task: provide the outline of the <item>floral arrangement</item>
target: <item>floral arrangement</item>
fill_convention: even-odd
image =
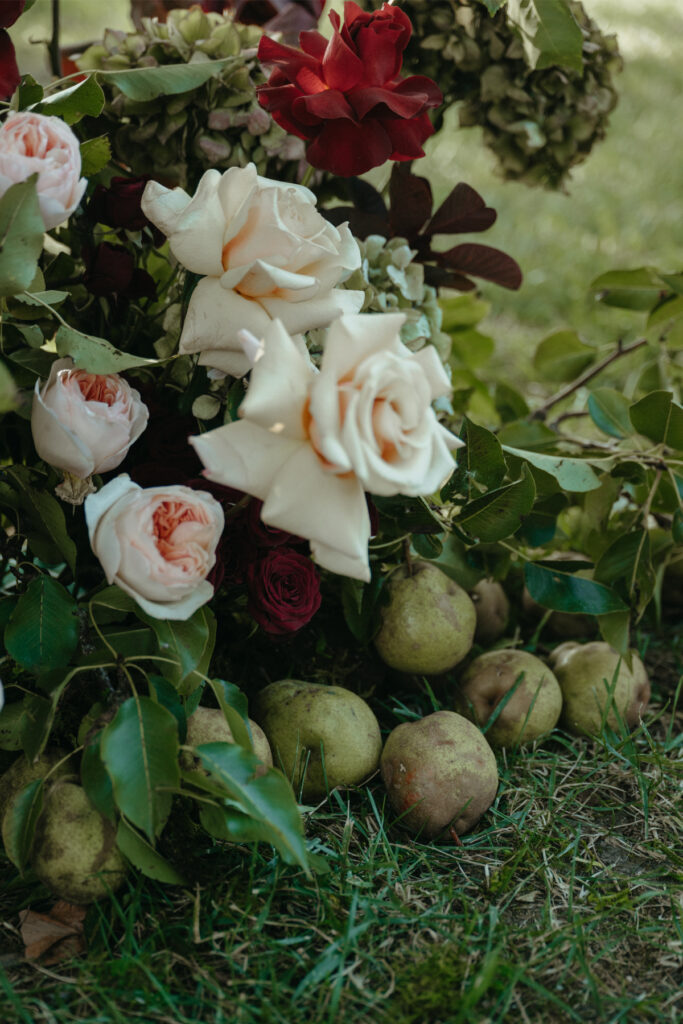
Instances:
[[[445,249],[433,239],[486,231],[497,216],[472,187],[460,182],[434,211],[430,183],[413,173],[442,97],[434,80],[401,70],[413,27],[404,10],[391,2],[370,10],[347,0],[342,15],[331,12],[329,37],[309,28],[295,47],[237,22],[230,12],[174,9],[165,22],[144,17],[135,33],[111,32],[76,60],[81,72],[46,88],[10,72],[0,91],[11,97],[0,131],[0,293],[2,304],[2,538],[4,659],[0,747],[15,759],[0,783],[4,849],[20,871],[30,864],[54,892],[77,901],[96,898],[123,879],[127,863],[158,880],[181,881],[169,834],[185,820],[221,841],[270,841],[287,861],[310,867],[296,793],[307,767],[295,758],[287,774],[270,763],[246,710],[283,677],[335,684],[363,664],[377,680],[394,662],[372,648],[395,580],[433,569],[451,596],[514,570],[510,540],[541,555],[524,557],[529,595],[549,609],[600,614],[604,638],[627,650],[630,599],[618,574],[575,577],[571,556],[550,568],[543,561],[569,499],[605,487],[604,466],[571,455],[560,432],[530,419],[523,398],[501,382],[494,398],[478,375],[476,351],[490,342],[476,327],[487,307],[472,295],[478,277],[511,289],[521,286],[521,271],[511,256],[469,241]],[[39,856],[51,785],[79,786],[111,849],[111,864],[74,888],[57,885]],[[353,785],[378,766],[380,729],[366,704],[353,694],[369,715],[372,755],[339,781]],[[384,194],[356,176],[387,161],[395,163]],[[593,357],[571,342],[572,369],[583,371]],[[219,730],[202,734],[197,723],[208,710],[220,716]],[[469,645],[435,673],[460,661],[472,644],[476,620],[467,606]],[[272,697],[263,696],[261,720],[272,719]],[[497,418],[498,434],[471,417]],[[629,506],[604,513],[628,519]],[[5,22],[22,12],[8,4]]]

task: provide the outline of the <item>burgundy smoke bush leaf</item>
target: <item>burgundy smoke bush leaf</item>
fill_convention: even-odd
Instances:
[[[425,228],[425,233],[430,235],[439,234],[454,234],[485,231],[492,226],[498,215],[493,208],[487,207],[482,197],[470,186],[460,181],[454,188],[435,213]]]
[[[396,165],[392,174],[390,184],[390,194],[391,210],[390,219],[392,235],[406,237],[412,244],[415,237],[431,215],[433,200],[431,187],[427,179],[411,174],[408,168]]]
[[[516,261],[500,250],[495,248],[474,243],[459,245],[443,253],[437,254],[437,262],[441,265],[461,273],[483,278],[506,288],[514,290],[520,287],[522,279],[521,271]]]

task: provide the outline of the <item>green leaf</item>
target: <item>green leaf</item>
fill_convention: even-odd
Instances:
[[[493,15],[504,6],[507,0],[478,0],[479,3],[486,7],[490,15],[494,16]]]
[[[5,844],[5,852],[17,869],[23,874],[29,863],[36,823],[42,811],[44,783],[42,779],[37,779],[26,786],[12,802],[3,819],[3,837]]]
[[[519,391],[500,381],[496,383],[494,400],[496,409],[500,416],[503,422],[513,421],[525,417],[529,411],[526,401]]]
[[[253,753],[253,745],[250,726],[248,719],[248,708],[247,699],[243,692],[234,684],[218,679],[210,679],[209,683],[231,730],[234,741],[248,751]]]
[[[503,451],[530,464],[555,478],[562,489],[566,491],[579,493],[594,490],[600,486],[600,480],[588,462],[582,459],[551,455],[527,451],[503,444]]]
[[[222,784],[229,798],[237,803],[239,809],[259,825],[267,827],[268,840],[280,853],[286,862],[299,864],[308,874],[309,870],[302,821],[291,785],[280,771],[272,768],[260,776],[254,774],[261,764],[257,757],[235,744],[213,743],[197,746],[196,751],[203,766],[210,774],[211,778]]]
[[[683,510],[679,507],[674,511],[672,526],[672,537],[676,545],[683,545]]]
[[[532,598],[544,607],[554,610],[577,614],[597,615],[627,610],[625,603],[615,592],[602,584],[536,563],[527,563],[525,567],[525,582]]]
[[[596,298],[605,305],[639,311],[649,310],[659,299],[662,289],[662,280],[655,270],[649,266],[630,270],[617,270],[601,275],[592,282],[590,288],[596,294]]]
[[[77,604],[63,586],[49,576],[42,575],[30,583],[25,593],[20,597],[15,610],[5,631],[5,644],[8,654],[21,666],[37,675],[67,665],[75,650],[78,642]]]
[[[111,158],[111,149],[108,137],[105,134],[82,142],[80,146],[80,150],[82,169],[82,175],[89,178],[97,174],[106,167]]]
[[[54,306],[59,305],[69,296],[68,292],[57,290],[44,290],[35,292],[25,291],[21,296],[20,303],[27,306],[38,308],[45,304]],[[41,335],[41,340],[40,344],[42,344],[42,332]]]
[[[82,333],[72,328],[61,325],[58,330],[55,339],[58,354],[62,357],[71,356],[77,367],[96,374],[106,374],[117,373],[134,367],[156,365],[157,361],[140,357],[118,350],[104,339]]]
[[[501,540],[514,534],[520,526],[523,517],[531,511],[536,493],[534,481],[528,467],[524,466],[521,479],[512,484],[493,490],[465,505],[456,521],[457,525],[465,529],[473,536],[484,542],[491,542]]]
[[[21,83],[13,97],[12,104],[19,111],[24,110],[34,104],[38,103],[42,98],[44,94],[44,89],[29,73],[22,77]],[[27,7],[23,8],[26,12]]]
[[[4,362],[0,362],[0,413],[5,413],[13,410],[16,406],[19,398],[16,385],[10,372]]]
[[[90,602],[95,607],[100,607],[122,612],[131,612],[135,611],[137,607],[134,599],[115,585],[110,585],[94,595]]]
[[[603,553],[596,564],[594,574],[596,580],[610,585],[622,581],[631,604],[639,609],[644,609],[651,599],[655,584],[655,572],[652,564],[650,535],[645,529],[637,529],[617,538]]]
[[[492,432],[464,417],[460,435],[466,446],[458,449],[456,469],[441,491],[441,497],[444,502],[450,501],[456,494],[461,494],[469,498],[473,490],[478,494],[480,488],[492,489],[498,487],[506,475],[507,469],[499,441]]]
[[[49,698],[34,694],[28,694],[24,701],[21,718],[21,740],[22,748],[27,758],[32,761],[42,753],[47,743],[53,725],[57,701],[62,688],[58,689],[55,697]]]
[[[533,366],[543,379],[555,382],[570,382],[594,361],[596,354],[595,349],[581,341],[574,331],[560,331],[552,334],[541,341],[536,350],[533,360]]]
[[[683,450],[683,408],[673,401],[673,393],[661,390],[652,392],[630,407],[629,413],[632,424],[639,433],[658,443],[663,443],[677,450]]]
[[[532,70],[556,66],[565,67],[581,73],[583,66],[582,56],[583,38],[581,30],[565,0],[508,0],[506,9],[508,21],[516,27],[520,35],[527,63]]]
[[[602,639],[624,657],[629,657],[630,641],[630,611],[620,611],[598,616],[598,622]]]
[[[26,491],[26,502],[36,525],[41,527],[41,533],[46,534],[62,556],[71,570],[75,571],[77,549],[75,544],[68,533],[65,514],[63,507],[58,500],[48,493],[29,487]]]
[[[666,324],[683,316],[683,296],[677,295],[669,295],[652,308],[648,317],[647,326],[649,328],[657,326],[661,324]]]
[[[116,806],[114,798],[112,782],[102,759],[101,745],[102,733],[101,731],[92,742],[85,746],[81,761],[80,771],[81,783],[91,803],[101,814],[112,822],[116,821]]]
[[[240,57],[227,57],[222,59],[185,64],[165,65],[154,67],[136,68],[119,71],[98,71],[98,76],[117,87],[127,98],[140,102],[146,102],[161,96],[174,95],[190,91],[200,86],[232,63],[239,62]]]
[[[379,627],[380,615],[379,604],[383,586],[383,575],[375,569],[372,574],[371,582],[367,583],[347,577],[341,578],[341,598],[345,622],[355,639],[360,643],[368,643]]]
[[[196,611],[189,620],[181,621],[161,620],[148,615],[136,607],[136,613],[141,620],[149,625],[157,637],[159,653],[165,660],[157,662],[160,671],[173,685],[181,695],[187,695],[194,690],[208,673],[208,668],[215,643],[216,621],[212,612],[205,606]]]
[[[629,436],[632,432],[632,426],[629,414],[630,403],[624,395],[615,389],[604,387],[600,387],[591,392],[588,399],[588,407],[591,418],[597,427],[604,433],[610,436],[621,438]]]
[[[179,743],[184,743],[187,735],[187,715],[177,691],[163,676],[151,675],[147,677],[150,689],[150,696],[172,713],[178,724]]]
[[[96,117],[100,114],[104,106],[105,98],[104,93],[95,76],[91,74],[83,81],[43,98],[37,108],[41,114],[61,117],[67,124],[72,125],[81,120],[86,115]]]
[[[118,826],[116,839],[118,847],[131,864],[146,876],[166,884],[185,885],[185,881],[175,868],[152,847],[143,836],[122,819]]]
[[[9,296],[21,293],[30,286],[36,275],[38,257],[42,252],[45,227],[40,211],[36,191],[37,175],[33,174],[25,181],[9,187],[0,200],[0,296]]]
[[[146,696],[134,696],[125,701],[120,707],[114,719],[101,733],[101,756],[112,782],[115,801],[120,811],[153,841],[163,828],[171,809],[173,790],[178,788],[180,780],[178,760],[179,747],[177,722],[172,713]]]
[[[505,444],[526,450],[539,450],[556,447],[558,442],[558,434],[544,424],[537,420],[520,420],[503,425],[497,435],[501,444]]]

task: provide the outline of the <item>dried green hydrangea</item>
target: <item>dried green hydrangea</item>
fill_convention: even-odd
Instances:
[[[136,173],[162,176],[164,180],[193,190],[204,171],[210,168],[224,169],[253,161],[262,175],[288,180],[295,179],[297,166],[304,153],[303,143],[282,130],[257,103],[255,90],[265,79],[255,55],[262,30],[238,23],[227,14],[205,13],[197,7],[171,10],[165,24],[153,18],[142,18],[142,32],[106,31],[102,42],[92,45],[75,61],[80,69],[114,70],[198,62],[212,59],[233,58],[222,71],[201,86],[190,91],[143,102],[131,100],[115,86],[105,81],[106,105],[102,116],[116,157]]]
[[[365,292],[365,297],[361,312],[402,312],[407,318],[400,332],[401,340],[411,351],[417,351],[429,344],[434,345],[442,361],[447,362],[451,345],[450,337],[441,330],[442,314],[435,288],[425,284],[423,264],[413,262],[415,252],[404,238],[395,237],[387,241],[382,235],[370,235],[364,241],[358,240],[362,258],[361,267],[343,282],[344,287]],[[325,332],[312,332],[314,346]]]
[[[477,0],[402,0],[402,6],[414,24],[414,33],[406,53],[403,69],[435,78],[444,93],[442,113],[455,102],[462,102],[459,111],[460,126],[481,125],[486,144],[495,152],[503,178],[554,188],[561,187],[571,168],[586,159],[595,143],[605,137],[609,115],[617,100],[612,74],[622,67],[615,36],[605,36],[577,0],[569,0],[570,9],[583,34],[583,72],[557,67],[529,70],[519,38],[502,8],[493,18]]]

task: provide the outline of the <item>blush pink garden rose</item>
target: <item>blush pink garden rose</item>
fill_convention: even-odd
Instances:
[[[342,316],[329,327],[320,372],[277,321],[268,329],[239,413],[242,420],[191,438],[209,479],[244,491],[264,501],[261,516],[265,523],[308,539],[315,562],[335,573],[369,581],[368,546],[371,528],[365,492],[381,495],[428,495],[436,491],[454,470],[451,451],[463,443],[439,423],[430,403],[451,390],[450,383],[433,346],[412,354],[400,340],[399,332],[405,318],[402,314],[365,314]]]
[[[50,230],[65,221],[78,206],[87,186],[86,178],[81,178],[81,159],[78,139],[68,125],[58,117],[29,112],[10,113],[0,128],[0,198],[14,184],[24,181],[34,173],[38,173],[37,186],[38,201],[46,230]]]
[[[102,565],[108,582],[115,584],[132,597],[144,611],[155,618],[185,621],[213,596],[214,588],[206,579],[216,561],[216,549],[224,527],[224,515],[220,504],[208,493],[180,485],[164,487],[142,488],[131,481],[127,474],[121,474],[85,500],[85,514],[92,550]]]
[[[170,190],[155,181],[147,183],[141,206],[148,219],[167,235],[172,253],[184,267],[203,277],[192,294],[180,340],[181,353],[200,353],[200,364],[240,377],[251,368],[237,337],[240,328],[262,337],[273,319],[279,318],[290,335],[326,326],[343,313],[358,313],[365,293],[336,287],[361,261],[360,250],[347,225],[333,226],[316,210],[314,193],[304,187],[260,177],[253,163],[244,168],[232,167],[222,174],[213,169],[204,173],[193,198],[180,188]]]
[[[118,374],[98,375],[75,368],[70,357],[54,361],[47,382],[36,381],[32,410],[31,427],[37,454],[48,464],[80,480],[115,469],[124,459],[130,447],[144,431],[148,421],[148,411],[137,392]]]

